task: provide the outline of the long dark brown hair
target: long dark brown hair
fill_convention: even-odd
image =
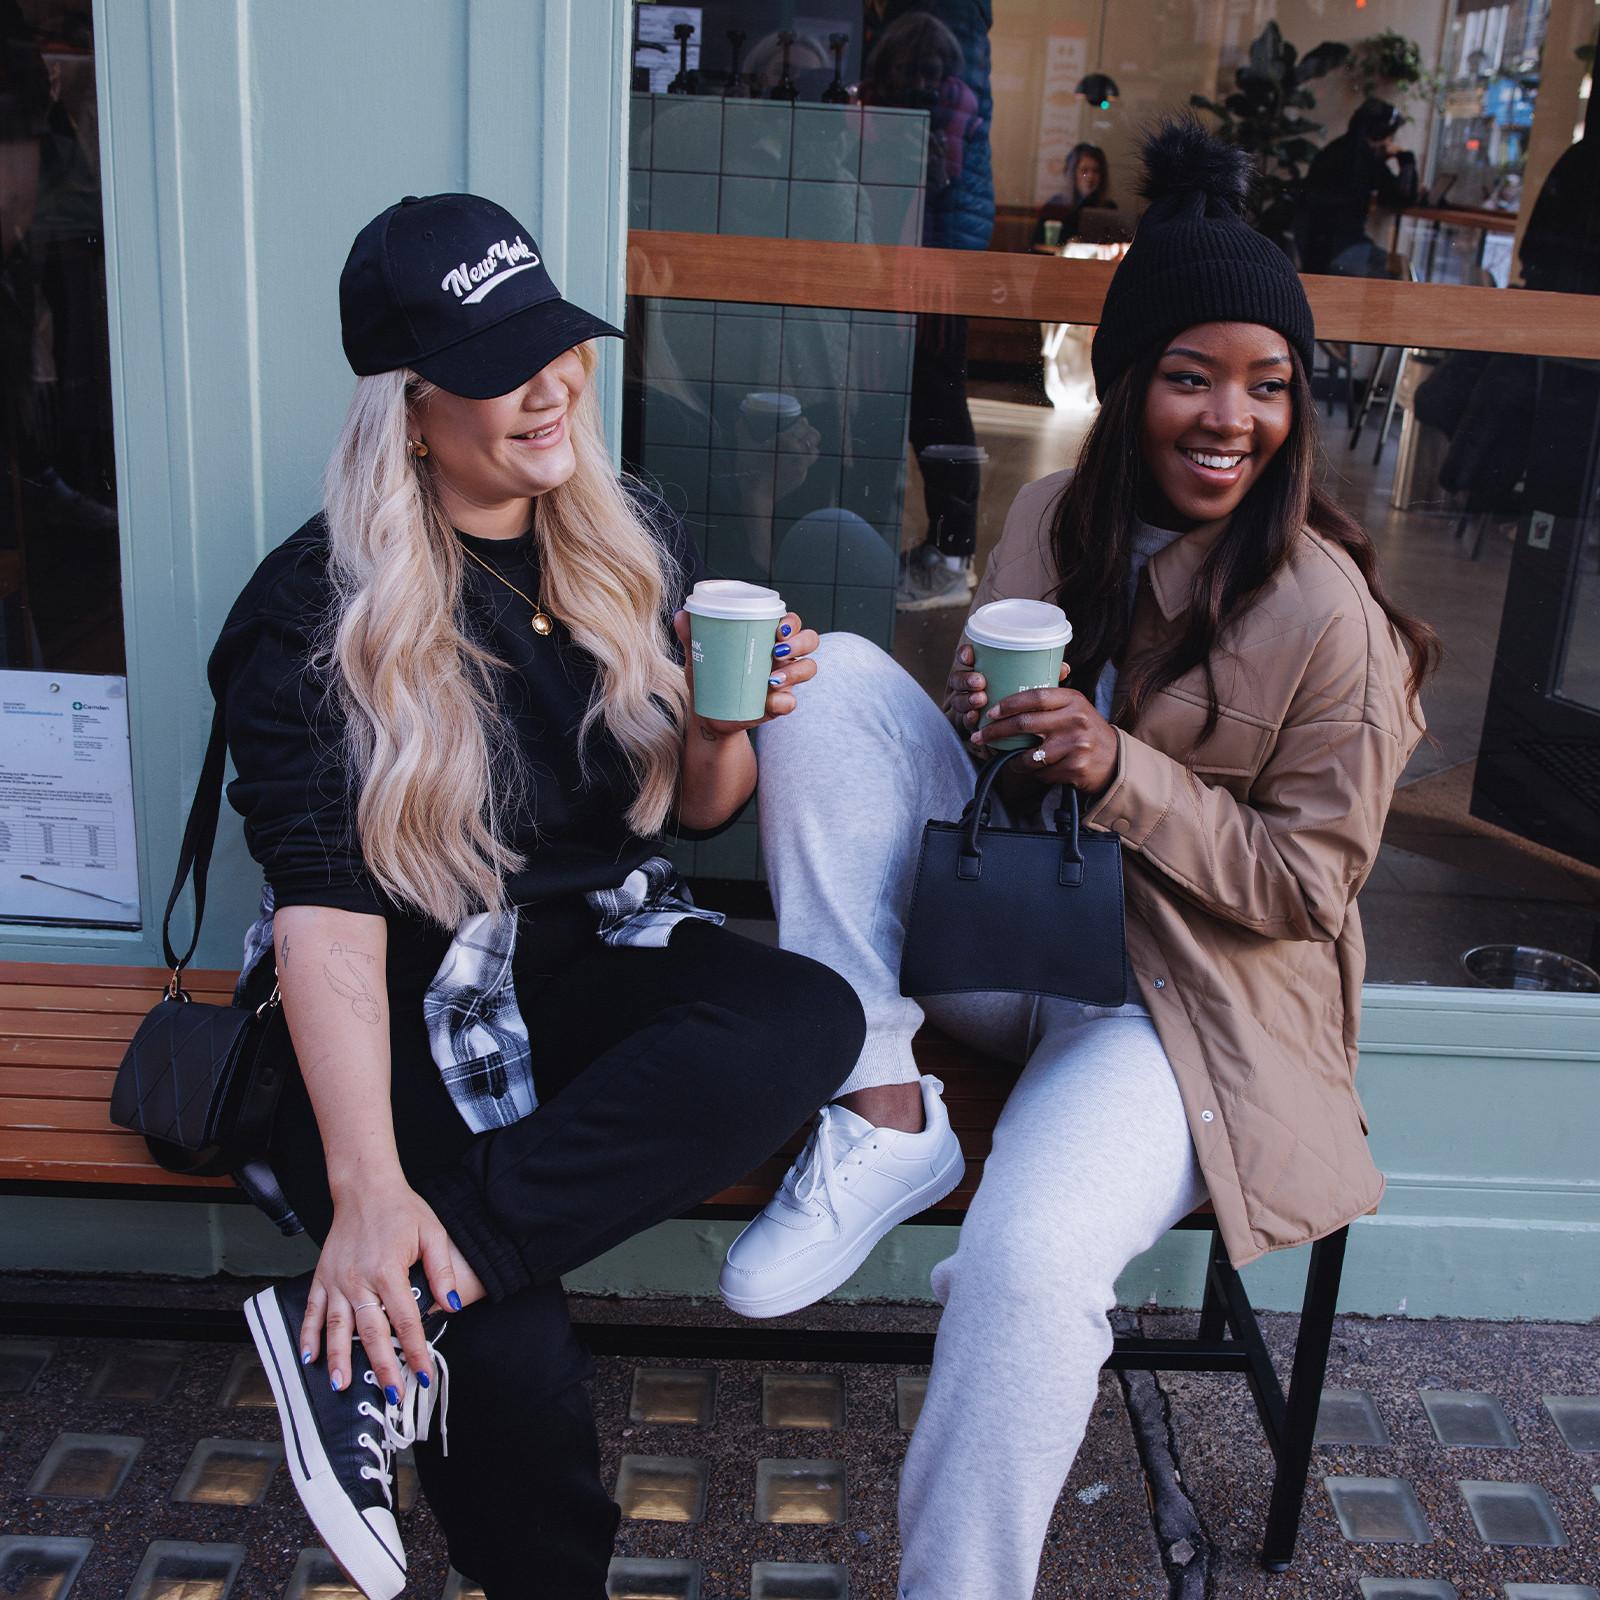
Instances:
[[[1172,646],[1130,666],[1123,722],[1130,726],[1152,696],[1198,666],[1204,673],[1209,706],[1201,742],[1215,729],[1219,713],[1212,658],[1220,636],[1287,559],[1298,532],[1307,527],[1346,551],[1403,642],[1410,660],[1408,691],[1414,700],[1442,654],[1438,638],[1431,626],[1401,610],[1387,596],[1378,574],[1376,548],[1361,527],[1319,484],[1320,448],[1309,385],[1299,355],[1292,350],[1292,414],[1289,434],[1257,483],[1249,491],[1195,574],[1183,634]],[[1053,544],[1060,580],[1056,599],[1075,621],[1068,653],[1072,683],[1091,697],[1105,663],[1120,660],[1128,640],[1132,607],[1128,587],[1133,536],[1147,484],[1140,441],[1145,398],[1164,346],[1157,346],[1114,381],[1082,447],[1077,469],[1059,500],[1054,519]]]

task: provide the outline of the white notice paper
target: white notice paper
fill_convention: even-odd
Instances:
[[[137,928],[141,921],[135,839],[126,681],[125,677],[0,670],[0,920]]]

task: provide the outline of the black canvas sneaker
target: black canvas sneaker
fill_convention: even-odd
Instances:
[[[395,1517],[394,1454],[428,1435],[434,1409],[444,1401],[447,1379],[443,1361],[435,1354],[436,1385],[424,1387],[408,1369],[398,1403],[388,1402],[371,1369],[363,1370],[360,1341],[351,1346],[355,1372],[341,1391],[331,1389],[325,1360],[301,1364],[299,1339],[312,1277],[309,1272],[263,1291],[247,1302],[244,1314],[276,1400],[290,1474],[298,1495],[330,1553],[369,1600],[393,1600],[405,1587],[406,1559]],[[430,1315],[424,1326],[431,1340],[440,1330],[444,1318]],[[425,1301],[426,1291],[413,1286],[413,1295]]]

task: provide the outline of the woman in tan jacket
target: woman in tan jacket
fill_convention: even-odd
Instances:
[[[1073,473],[1057,472],[1020,492],[973,603],[1014,596],[1057,601],[1075,624],[1062,686],[1011,695],[979,729],[988,698],[965,645],[952,668],[944,716],[888,657],[847,634],[824,638],[819,693],[761,736],[761,834],[784,944],[831,964],[862,996],[869,1027],[861,1058],[776,1198],[732,1247],[722,1281],[728,1303],[754,1316],[792,1309],[836,1288],[890,1226],[953,1187],[962,1168],[936,1081],[918,1078],[909,1043],[924,1014],[987,1051],[1025,1061],[955,1253],[932,1277],[944,1311],[927,1398],[901,1478],[902,1600],[1021,1600],[1032,1592],[1044,1532],[1094,1402],[1118,1273],[1195,1205],[1209,1197],[1234,1264],[1319,1237],[1376,1208],[1382,1192],[1354,1083],[1363,948],[1354,898],[1373,864],[1394,786],[1423,729],[1417,694],[1438,653],[1434,634],[1385,599],[1370,540],[1317,485],[1311,312],[1288,260],[1239,219],[1248,163],[1186,123],[1166,127],[1146,148],[1148,212],[1109,292],[1093,355],[1102,408]],[[1005,796],[1013,818],[1052,813],[1066,784],[1081,792],[1088,824],[1123,839],[1132,1003],[1114,1011],[1028,995],[899,996],[899,954],[923,821],[957,814],[973,788],[973,756],[1018,733],[1040,740]]]

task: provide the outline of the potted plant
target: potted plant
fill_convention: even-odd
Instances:
[[[1402,102],[1413,94],[1429,101],[1436,100],[1443,87],[1443,75],[1425,69],[1421,46],[1414,40],[1393,29],[1386,29],[1379,33],[1360,40],[1352,47],[1347,67],[1353,86],[1363,98],[1385,91],[1396,94]]]
[[[1190,104],[1219,118],[1218,136],[1255,156],[1258,176],[1247,205],[1249,219],[1256,228],[1292,254],[1290,240],[1299,186],[1318,147],[1308,136],[1322,131],[1324,126],[1302,114],[1315,108],[1315,96],[1305,85],[1345,64],[1351,49],[1344,43],[1324,42],[1302,56],[1284,38],[1276,22],[1271,22],[1251,45],[1247,59],[1234,71],[1235,90],[1219,102],[1193,94]]]

